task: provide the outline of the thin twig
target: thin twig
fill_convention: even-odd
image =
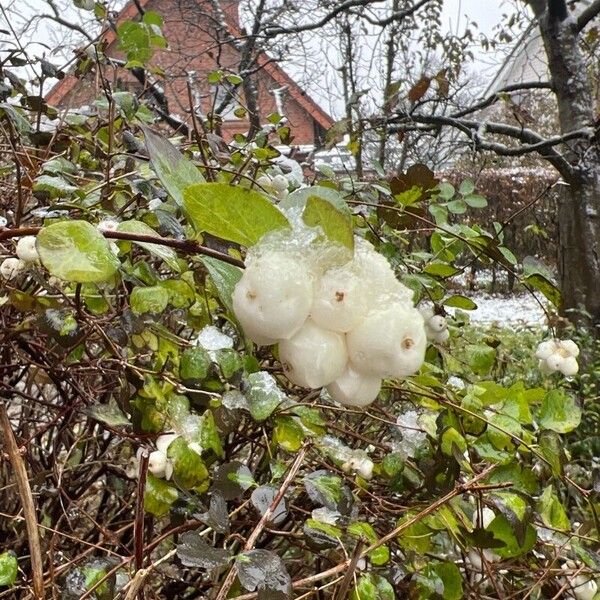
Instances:
[[[274,513],[301,466],[307,451],[307,446],[305,445],[300,450],[278,492],[271,504],[265,512],[257,525],[248,538],[244,546],[242,551],[246,552],[252,549],[273,514]],[[214,600],[224,600],[226,599],[230,589],[234,582],[237,575],[237,570],[234,565],[229,572]]]
[[[15,475],[23,509],[28,537],[28,543],[30,551],[33,588],[35,598],[41,600],[45,597],[44,590],[43,565],[39,534],[36,510],[27,471],[12,429],[5,405],[0,406],[0,425],[5,449],[8,455],[10,464],[12,464]]]

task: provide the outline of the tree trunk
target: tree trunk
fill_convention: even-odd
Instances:
[[[573,321],[592,326],[600,334],[600,156],[594,129],[594,105],[591,82],[586,63],[579,46],[579,33],[576,19],[571,17],[563,18],[566,7],[561,0],[549,0],[550,9],[541,15],[542,2],[536,0],[533,5],[539,20],[558,108],[560,126],[562,134],[589,128],[590,137],[567,144],[564,155],[570,166],[561,173],[569,187],[561,194],[558,213],[559,221],[559,271],[564,313]]]

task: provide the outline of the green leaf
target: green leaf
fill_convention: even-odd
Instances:
[[[473,208],[483,208],[487,207],[488,203],[486,198],[482,196],[473,194],[469,194],[463,198],[464,202],[469,206]]]
[[[151,165],[165,189],[173,198],[179,206],[183,206],[184,202],[183,195],[185,189],[192,185],[205,182],[204,178],[196,166],[184,157],[181,153],[169,140],[147,128],[142,126],[145,137],[146,147],[151,161]]]
[[[145,511],[156,516],[162,516],[168,513],[172,504],[177,500],[179,494],[177,490],[173,485],[166,481],[158,478],[148,472],[146,483],[144,498],[144,505]]]
[[[153,255],[163,260],[175,271],[179,272],[180,270],[175,250],[169,247],[158,244],[136,241],[131,242],[145,249]],[[151,227],[140,221],[132,220],[119,223],[117,230],[123,232],[154,236],[155,237],[161,237]]]
[[[234,266],[214,258],[208,257],[204,257],[200,260],[206,268],[217,290],[220,299],[229,312],[234,315],[232,300],[232,296],[235,286],[242,277],[242,270]]]
[[[131,293],[130,298],[130,306],[132,311],[137,314],[152,313],[156,314],[161,313],[166,309],[169,299],[169,292],[160,286],[151,286],[149,287],[135,287]]]
[[[481,344],[471,344],[466,347],[466,360],[473,371],[477,374],[482,376],[488,374],[495,362],[496,357],[496,353],[495,349],[487,345]]]
[[[297,452],[301,447],[305,436],[302,428],[295,418],[287,416],[277,417],[275,421],[275,426],[273,434],[274,441],[285,450],[289,452]]]
[[[539,418],[539,423],[542,428],[551,430],[561,434],[569,433],[579,426],[581,419],[581,410],[577,404],[574,397],[564,390],[556,389],[548,392],[545,396],[540,409]]]
[[[564,507],[555,493],[552,485],[548,485],[538,500],[538,511],[542,520],[548,527],[565,530],[570,530],[570,522]]]
[[[250,374],[247,379],[249,386],[246,396],[248,402],[249,410],[253,418],[257,421],[262,421],[268,418],[280,404],[286,400],[286,395],[279,387],[274,377],[265,371],[258,371],[260,372]]]
[[[255,244],[267,233],[274,230],[289,228],[289,223],[286,218],[266,197],[255,191],[220,183],[204,183],[190,186],[184,190],[183,196],[184,208],[190,221],[198,232],[205,232],[220,238],[249,247]]]
[[[439,197],[444,200],[450,200],[455,194],[455,187],[448,183],[444,182],[439,184]]]
[[[186,441],[181,437],[174,440],[170,445],[168,449],[168,457],[173,461],[173,479],[177,484],[186,489],[194,488],[205,482],[208,478],[208,472],[201,457],[196,451],[191,449]]]
[[[446,600],[459,600],[463,599],[462,578],[459,568],[454,563],[433,561],[427,564],[424,568],[416,577],[417,587],[419,591],[419,599],[437,598],[440,597]]]
[[[459,308],[463,310],[474,310],[477,308],[477,304],[471,299],[461,295],[452,295],[443,301],[443,305],[450,307]]]
[[[33,187],[33,192],[39,193],[41,192],[48,196],[51,199],[70,197],[78,188],[68,183],[60,177],[46,175],[42,175],[35,180]]]
[[[64,280],[79,283],[100,282],[110,280],[120,267],[120,261],[113,253],[106,239],[97,229],[87,222],[74,220],[55,223],[43,228],[37,236],[36,245],[42,264],[53,275]]]
[[[443,278],[451,277],[460,271],[460,270],[447,263],[441,262],[433,262],[425,266],[423,270],[427,274]]]
[[[200,444],[203,450],[212,450],[217,457],[223,459],[225,456],[220,437],[215,421],[214,416],[211,410],[206,410],[200,418]]]
[[[383,577],[374,573],[369,573],[360,577],[356,585],[352,590],[350,594],[350,600],[395,600],[396,597],[392,585]]]
[[[496,548],[495,552],[503,558],[511,558],[523,555],[530,551],[534,547],[537,537],[535,529],[530,524],[526,527],[523,544],[519,544],[514,529],[514,527],[504,515],[498,515],[486,529],[493,534],[495,539],[502,541],[505,547]]]
[[[354,237],[351,216],[346,213],[339,210],[330,202],[318,196],[310,196],[307,200],[303,215],[303,219],[306,224],[312,227],[320,226],[326,236],[329,240],[343,245],[352,251],[354,247]]]
[[[523,279],[524,283],[525,283],[543,294],[549,302],[550,301],[557,309],[561,304],[561,296],[560,291],[550,280],[539,274],[533,274]]]
[[[95,404],[87,408],[84,412],[93,418],[112,427],[123,426],[127,426],[131,424],[129,419],[122,411],[113,397],[111,397],[108,404]]]
[[[210,367],[212,362],[208,352],[202,347],[188,348],[183,352],[180,359],[179,372],[180,377],[183,381],[192,382],[201,382],[208,376]]]
[[[259,590],[258,597],[266,600],[271,599],[292,600],[292,590],[291,579],[281,558],[271,551],[259,549],[245,552],[236,557],[238,577],[243,587],[249,591]]]
[[[552,471],[555,476],[562,476],[563,472],[563,466],[566,461],[566,458],[561,439],[558,434],[552,431],[542,431],[539,436],[538,439],[539,450],[541,455],[548,463]]]
[[[18,572],[18,561],[13,551],[7,551],[0,554],[0,587],[5,586],[13,586],[16,580]]]
[[[459,187],[459,193],[464,196],[466,196],[472,194],[475,189],[475,185],[473,181],[469,179],[465,179],[467,180],[462,181]]]
[[[467,212],[467,206],[466,202],[462,199],[458,199],[456,200],[452,200],[447,203],[447,207],[450,212],[454,214],[463,214]]]

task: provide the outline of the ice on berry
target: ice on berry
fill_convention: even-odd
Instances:
[[[362,407],[369,405],[376,399],[380,391],[382,382],[381,378],[376,376],[362,374],[353,369],[351,365],[348,365],[343,374],[327,387],[327,391],[334,400],[345,406]]]
[[[279,356],[285,374],[291,382],[303,387],[314,389],[328,385],[337,379],[343,372],[347,364],[348,356],[345,341],[343,335],[320,327],[309,319],[299,331],[288,340],[283,340],[279,345]]]
[[[424,362],[426,346],[426,335],[422,316],[415,308],[397,302],[385,308],[371,312],[358,327],[347,334],[348,355],[354,369],[361,373],[382,377],[404,377],[416,373]]]
[[[282,252],[273,251],[262,254],[248,263],[242,277],[235,287],[233,295],[233,305],[235,313],[246,335],[252,340],[260,344],[271,344],[280,339],[289,339],[298,331],[308,317],[313,299],[313,280],[311,272],[301,260]]]

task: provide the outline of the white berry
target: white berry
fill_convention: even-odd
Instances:
[[[556,352],[556,344],[554,340],[546,340],[539,344],[535,354],[536,357],[541,360],[547,360],[552,354]]]
[[[148,471],[157,477],[162,478],[166,476],[168,460],[167,455],[159,450],[157,450],[150,453],[148,461]]]
[[[172,442],[179,437],[179,434],[172,433],[166,434],[161,435],[157,438],[156,443],[157,450],[165,454],[166,455],[169,447]]]
[[[282,175],[276,175],[271,181],[271,186],[278,192],[288,191],[288,181],[286,177]]]
[[[34,263],[38,261],[39,257],[36,246],[36,236],[25,236],[18,241],[16,248],[17,257],[26,263]]]
[[[374,311],[355,329],[347,334],[348,353],[353,367],[359,372],[384,377],[404,377],[415,373],[423,365],[426,346],[426,334],[422,316],[416,308],[396,303],[384,309]]]
[[[571,356],[575,358],[579,357],[579,348],[573,340],[568,339],[566,340],[561,340],[559,343],[560,347]]]
[[[288,339],[298,331],[308,317],[313,298],[313,282],[311,273],[303,262],[282,252],[270,251],[249,262],[242,277],[235,287],[233,295],[233,305],[235,314],[245,333],[250,339],[260,344],[271,344],[281,339]]]
[[[356,327],[365,316],[368,308],[367,299],[367,291],[361,280],[356,276],[351,267],[345,266],[340,268],[331,269],[323,275],[316,287],[314,300],[311,310],[311,318],[321,327],[344,333]]]
[[[279,343],[279,356],[286,376],[295,384],[303,387],[313,389],[328,385],[338,378],[344,370],[347,363],[347,351],[344,336],[338,333],[322,329],[309,319],[299,331],[289,339]]]
[[[343,405],[348,406],[363,407],[372,403],[377,397],[381,388],[381,378],[376,376],[366,375],[357,372],[349,364],[343,374],[327,387],[327,390],[333,399]]]
[[[561,363],[559,369],[564,376],[570,377],[576,375],[579,369],[579,367],[576,358],[573,356],[569,356],[564,358],[563,358]]]
[[[20,259],[11,257],[4,260],[0,265],[0,274],[3,278],[7,280],[11,280],[17,277],[26,270],[26,264]]]

